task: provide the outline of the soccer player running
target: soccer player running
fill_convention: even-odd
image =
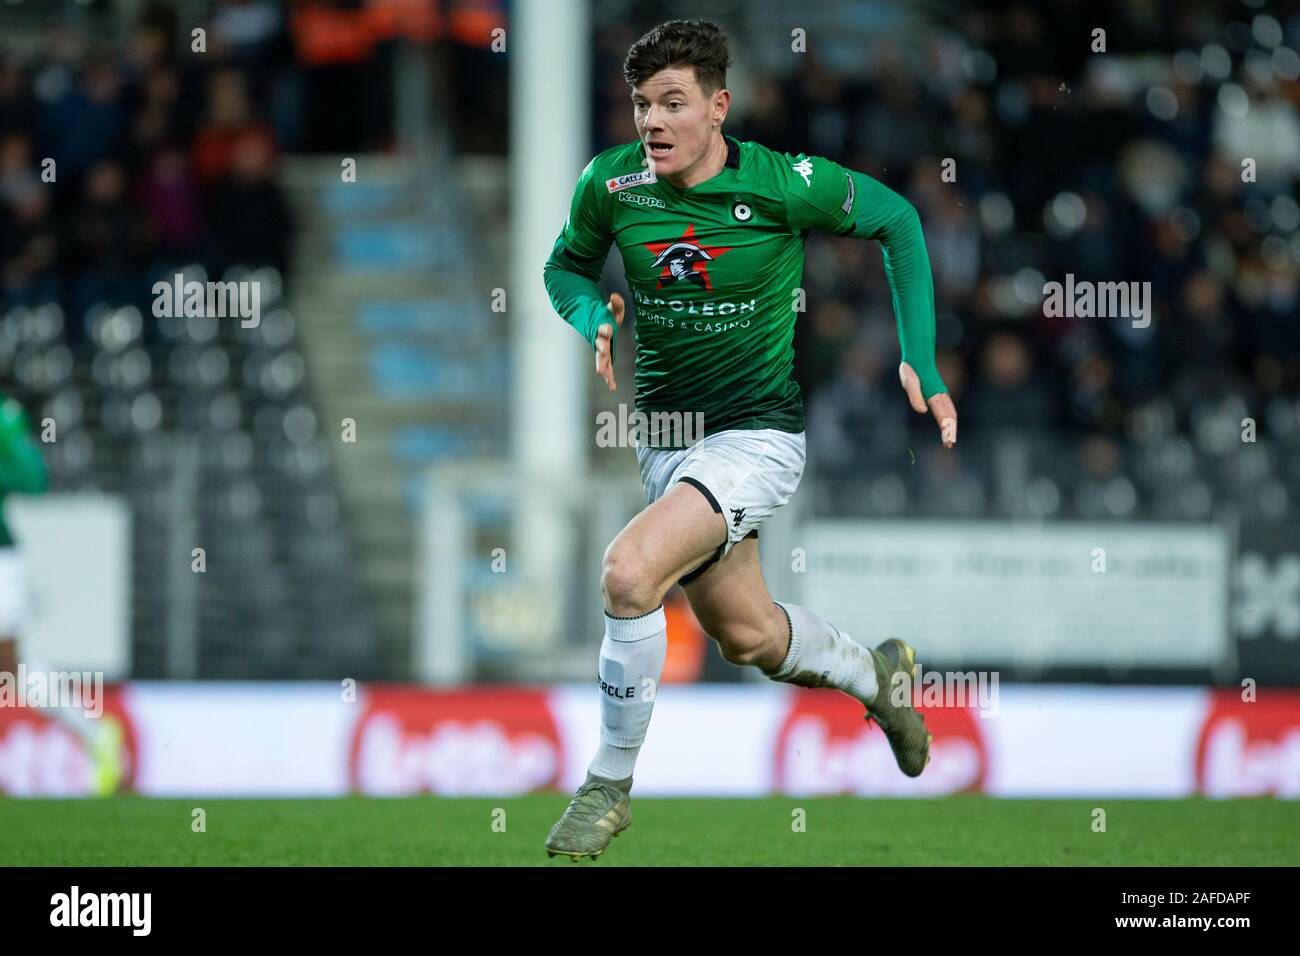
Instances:
[[[0,394],[0,674],[7,674],[10,681],[17,681],[19,662],[18,634],[27,620],[27,569],[22,550],[11,532],[4,514],[7,496],[12,493],[34,495],[46,493],[49,488],[48,474],[39,443],[34,436],[23,406],[14,398]],[[49,705],[43,709],[47,715],[80,738],[90,759],[92,792],[103,796],[115,792],[121,785],[126,773],[122,755],[123,729],[117,718],[105,713],[96,720],[89,719],[86,709],[76,706]],[[24,662],[29,672],[44,669],[27,653]]]
[[[857,699],[885,733],[902,773],[918,776],[929,761],[930,735],[916,710],[890,701],[894,676],[914,677],[915,651],[901,639],[888,639],[874,649],[859,644],[810,609],[771,599],[760,571],[756,530],[793,495],[805,467],[804,415],[800,390],[793,378],[793,336],[807,233],[812,230],[881,242],[901,346],[900,380],[914,411],[934,414],[945,448],[955,445],[957,415],[934,361],[933,282],[918,215],[907,201],[875,180],[822,157],[784,154],[722,134],[731,99],[724,80],[730,59],[726,37],[714,23],[677,20],[656,27],[631,46],[624,65],[639,140],[596,155],[579,177],[567,221],[543,269],[553,308],[594,347],[596,373],[614,390],[613,356],[625,303],[617,293],[604,302],[597,283],[610,246],[617,242],[637,308],[636,409],[652,422],[677,422],[702,414],[705,437],[689,445],[652,427],[635,448],[648,505],[619,533],[605,553],[601,581],[606,627],[598,665],[602,707],[601,742],[583,783],[545,841],[550,855],[598,856],[629,823],[633,767],[647,731],[667,644],[662,596],[680,582],[702,626],[730,663],[758,666],[770,679],[809,687],[834,687]]]

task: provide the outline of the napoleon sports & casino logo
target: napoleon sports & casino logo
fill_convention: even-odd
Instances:
[[[1196,783],[1199,791],[1210,797],[1271,796],[1300,799],[1300,691],[1263,688],[1254,701],[1242,701],[1240,690],[1228,689],[1211,692],[1209,708],[1198,739],[1196,755]]]
[[[774,766],[776,791],[793,794],[851,794],[863,796],[932,795],[983,790],[988,761],[975,706],[919,708],[933,737],[930,763],[919,777],[908,778],[899,770],[886,737],[877,725],[865,723],[862,705],[845,696],[820,689],[797,689],[791,693],[791,704],[777,736]]]
[[[557,788],[562,768],[562,750],[557,727],[550,713],[545,692],[521,688],[479,688],[453,692],[433,692],[417,687],[367,687],[360,701],[362,712],[353,731],[348,760],[350,784],[354,791],[374,795],[401,795],[425,792],[447,795],[505,794]]]

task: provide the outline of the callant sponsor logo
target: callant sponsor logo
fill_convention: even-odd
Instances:
[[[654,183],[657,181],[655,172],[648,170],[637,172],[607,179],[606,183],[609,193],[614,193],[627,188]]]

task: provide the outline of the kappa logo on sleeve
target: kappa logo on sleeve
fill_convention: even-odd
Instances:
[[[651,184],[657,181],[655,174],[651,169],[608,179],[606,181],[608,192],[612,194],[621,190],[643,185]]]
[[[813,173],[813,167],[810,159],[806,158],[792,166],[793,171],[803,177],[806,186],[810,187],[811,183],[811,177]]]

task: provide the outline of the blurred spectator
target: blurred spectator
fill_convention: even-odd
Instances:
[[[34,305],[55,298],[58,290],[56,271],[58,248],[57,233],[51,218],[48,194],[38,183],[30,182],[17,189],[5,189],[9,214],[0,225],[0,259],[5,297],[11,301]]]
[[[33,188],[37,188],[41,185],[34,166],[30,138],[25,132],[16,129],[0,138],[0,201],[11,203],[16,202]]]
[[[169,146],[161,149],[154,155],[138,187],[138,199],[159,244],[159,255],[170,262],[179,263],[193,259],[199,251],[201,216],[201,201],[197,185],[190,173],[184,153],[176,147]]]
[[[68,263],[74,275],[72,298],[75,316],[80,317],[95,303],[104,302],[112,305],[141,304],[146,297],[145,270],[153,250],[152,231],[127,198],[126,172],[116,161],[104,160],[95,165],[86,175],[83,196],[72,223]]]
[[[1054,396],[1035,368],[1029,349],[1020,337],[1006,332],[998,332],[991,336],[981,350],[978,367],[981,374],[970,389],[964,408],[958,411],[962,421],[974,427],[1023,429],[1046,428],[1056,420]]]
[[[381,6],[362,3],[357,0],[298,0],[290,17],[290,28],[303,77],[308,150],[337,151],[352,148],[358,143],[367,150],[381,146],[388,135],[391,106],[391,44],[384,40],[393,27],[380,19]]]
[[[15,61],[6,57],[0,57],[0,131],[22,131],[32,135],[36,130],[38,123],[38,111],[35,99],[20,67]]]
[[[906,445],[910,422],[903,413],[905,405],[895,394],[884,391],[881,356],[868,342],[858,341],[842,352],[838,368],[828,384],[814,396],[808,408],[809,443],[815,449],[819,470],[832,477],[862,477],[863,463],[897,465]]]
[[[252,266],[273,265],[283,273],[287,270],[287,252],[291,228],[288,207],[282,192],[272,177],[274,162],[270,144],[260,137],[248,137],[239,142],[233,153],[230,172],[212,188],[208,217],[217,246],[218,264],[223,267],[238,263]]]
[[[75,83],[47,99],[42,108],[42,134],[61,176],[75,176],[97,162],[113,157],[122,145],[127,126],[126,111],[121,95],[121,84],[116,63],[106,56],[96,56],[88,61],[79,84]]]
[[[268,125],[254,118],[248,99],[244,74],[228,68],[212,76],[209,87],[209,107],[206,121],[196,134],[193,146],[193,161],[196,174],[201,183],[210,184],[232,173],[234,156],[246,143],[255,142],[270,155],[275,149],[274,136]]]

